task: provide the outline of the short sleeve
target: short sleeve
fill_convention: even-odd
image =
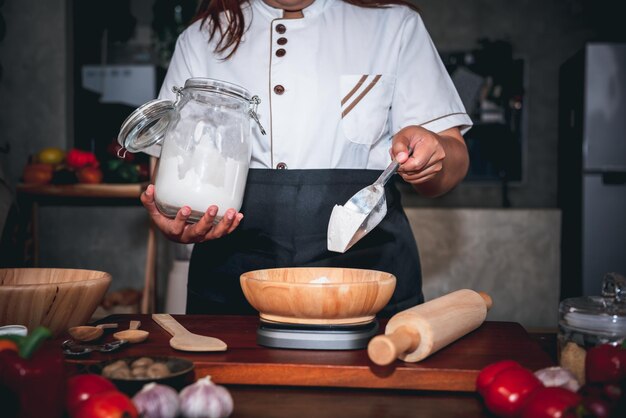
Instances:
[[[462,133],[467,132],[472,125],[471,119],[467,114],[459,95],[445,67],[419,14],[411,10],[404,22],[401,34],[401,44],[395,88],[391,112],[391,120],[393,132],[397,132],[404,127],[411,125],[418,125],[435,132],[440,132],[458,126]]]

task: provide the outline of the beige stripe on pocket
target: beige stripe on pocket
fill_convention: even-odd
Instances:
[[[374,77],[374,78],[364,90],[343,110],[342,115],[342,119],[359,103],[376,84],[383,75],[379,74]],[[348,93],[342,102],[342,107],[349,99],[358,89],[363,83],[368,76],[363,76],[359,81],[355,87]]]
[[[356,84],[341,101],[341,106],[343,106],[361,86],[365,81],[367,79],[367,75],[363,75]]]

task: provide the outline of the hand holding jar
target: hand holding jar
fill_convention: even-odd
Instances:
[[[150,184],[141,196],[141,201],[158,229],[162,231],[167,238],[173,241],[186,244],[191,243],[196,243],[219,238],[230,233],[235,230],[243,218],[243,214],[238,212],[234,208],[227,209],[221,220],[217,224],[215,222],[218,211],[218,207],[215,205],[210,206],[201,218],[195,223],[189,223],[189,218],[192,212],[190,206],[184,206],[178,211],[173,219],[165,216],[159,211],[155,203],[154,190],[154,186]]]

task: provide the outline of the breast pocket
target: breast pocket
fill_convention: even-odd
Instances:
[[[340,79],[342,129],[345,135],[350,141],[360,144],[373,144],[385,132],[393,93],[394,83],[393,77],[379,74],[356,74],[354,75],[342,75]]]

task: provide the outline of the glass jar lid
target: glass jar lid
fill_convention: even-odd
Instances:
[[[222,94],[243,100],[247,102],[251,101],[252,97],[249,91],[243,87],[236,84],[224,81],[207,78],[191,78],[186,80],[184,87],[184,89],[194,89]]]
[[[118,143],[130,152],[138,152],[150,146],[162,142],[169,125],[177,116],[174,102],[167,100],[153,100],[144,104],[131,113],[123,123],[117,138]]]
[[[563,325],[587,333],[615,336],[626,336],[626,279],[621,275],[614,273],[608,273],[603,280],[602,296],[588,296],[563,300],[559,305],[560,320]]]

